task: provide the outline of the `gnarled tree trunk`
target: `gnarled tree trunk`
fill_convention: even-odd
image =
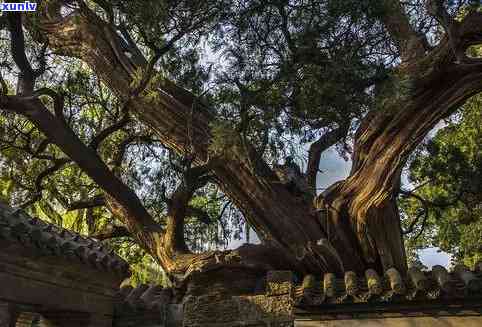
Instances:
[[[482,90],[482,66],[478,60],[457,64],[455,55],[447,37],[430,54],[413,59],[405,66],[399,68],[398,77],[408,83],[406,93],[399,96],[392,94],[392,99],[380,110],[367,115],[356,133],[355,148],[350,176],[344,181],[334,185],[319,198],[317,205],[329,212],[326,223],[330,241],[334,243],[341,243],[348,251],[339,253],[361,253],[364,266],[382,267],[386,270],[391,267],[395,267],[401,271],[406,271],[406,262],[396,199],[400,186],[401,172],[410,154],[442,118],[446,118],[462,105],[469,98]],[[482,14],[477,13],[467,16],[460,26],[461,36],[457,41],[465,47],[476,39],[481,40],[480,24],[482,23]],[[349,261],[350,255],[342,260]],[[356,270],[357,265],[350,268]]]

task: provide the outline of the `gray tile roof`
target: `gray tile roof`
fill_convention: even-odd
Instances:
[[[78,234],[48,223],[37,218],[33,218],[22,211],[15,211],[4,203],[0,202],[0,242],[4,242],[20,245],[24,248],[38,254],[45,256],[58,256],[70,261],[75,261],[79,263],[87,265],[95,269],[115,274],[120,279],[127,278],[130,274],[128,264],[105,245],[98,241],[92,238],[82,236]]]

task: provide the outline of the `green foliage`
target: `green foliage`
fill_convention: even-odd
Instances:
[[[290,2],[236,1],[227,9],[226,19],[217,28],[217,34],[208,36],[209,44],[215,54],[222,57],[220,63],[213,62],[216,73],[213,79],[216,86],[213,101],[221,117],[228,121],[262,152],[268,161],[277,161],[288,155],[296,155],[305,144],[312,142],[325,132],[341,125],[346,126],[362,117],[373,104],[373,91],[370,87],[373,82],[387,79],[389,50],[379,44],[385,36],[374,18],[379,6],[374,1],[327,1]],[[340,143],[345,153],[351,132]],[[222,135],[219,126],[214,126],[214,133]]]
[[[196,195],[189,203],[195,208],[201,209],[208,214],[208,219],[213,222],[219,221],[219,224],[202,222],[196,217],[189,217],[186,221],[186,229],[185,238],[191,249],[196,252],[200,252],[217,249],[224,249],[228,246],[230,241],[235,240],[240,240],[244,225],[244,218],[234,207],[230,202],[223,201],[225,196],[214,187],[212,186],[208,188],[209,193]]]
[[[117,253],[129,263],[132,274],[128,281],[131,286],[135,287],[141,284],[150,284],[148,283],[163,285],[164,287],[169,286],[169,281],[161,267],[135,243],[131,239],[123,238],[107,241],[110,246],[115,249]]]
[[[482,258],[482,131],[481,123],[482,119],[482,96],[476,96],[467,103],[463,111],[449,122],[415,155],[410,167],[410,183],[421,186],[414,192],[427,201],[429,213],[425,228],[419,239],[413,239],[418,230],[408,237],[408,246],[414,248],[421,248],[432,245],[454,255],[457,262],[464,262],[470,265]],[[405,216],[412,218],[422,214],[421,202],[413,198],[408,198],[401,202]]]
[[[32,215],[84,235],[94,235],[102,230],[109,224],[122,224],[105,206],[88,209],[69,210],[70,205],[80,201],[88,201],[105,193],[76,165],[69,162],[38,180],[39,176],[53,165],[54,161],[66,158],[57,146],[50,144],[39,150],[46,139],[27,119],[3,111],[0,115],[0,197],[14,206],[26,205],[25,209]],[[155,138],[151,130],[136,121],[130,121],[126,126],[113,133],[100,144],[98,152],[103,161],[110,165],[127,185],[136,191],[143,204],[158,222],[163,225],[166,212],[165,196],[169,196],[182,179],[177,170],[181,159],[163,148]],[[76,61],[60,64],[67,74],[50,78],[45,77],[44,86],[49,86],[65,96],[64,115],[74,133],[87,145],[102,131],[118,122],[123,115],[123,106],[97,78]],[[226,211],[221,215],[221,207],[227,202],[226,197],[210,184],[197,192],[193,202],[194,207],[205,210],[212,224],[201,223],[197,217],[189,217],[186,222],[186,241],[193,251],[200,251],[208,245],[210,249],[226,247],[229,240],[238,238],[243,223],[237,210]],[[167,283],[167,279],[156,262],[128,237],[106,242],[130,263],[133,274],[131,280],[133,284],[149,282]],[[121,144],[131,138],[119,167],[112,166],[120,150]],[[53,102],[49,97],[41,96],[42,101],[52,111]],[[157,83],[159,79],[152,78]]]

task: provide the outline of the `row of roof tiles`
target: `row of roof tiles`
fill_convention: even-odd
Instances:
[[[309,307],[348,303],[371,303],[378,302],[382,303],[393,302],[401,303],[413,300],[417,301],[422,300],[482,299],[482,261],[472,271],[461,265],[455,267],[453,271],[449,272],[442,266],[434,266],[431,271],[422,271],[417,268],[410,268],[405,280],[396,269],[388,269],[383,277],[371,269],[366,270],[364,276],[358,276],[353,272],[346,272],[343,279],[337,278],[333,273],[327,273],[319,278],[313,275],[305,276],[301,285],[294,285],[294,291],[295,305],[299,307]],[[128,286],[122,287],[119,292],[119,304],[117,309],[123,311],[160,311],[167,304],[173,302],[173,292],[171,288],[164,288],[158,285],[147,285],[143,284],[135,288]]]
[[[387,269],[384,276],[380,276],[372,269],[366,270],[364,276],[358,276],[352,271],[346,272],[343,279],[337,279],[334,274],[328,273],[318,279],[313,275],[304,276],[303,283],[295,288],[295,298],[298,306],[314,306],[326,304],[349,303],[400,301],[467,298],[482,298],[482,262],[479,262],[472,271],[464,265],[457,265],[451,273],[441,266],[434,266],[431,271],[422,271],[416,267],[410,268],[405,280],[395,268]]]
[[[33,218],[22,211],[15,211],[10,207],[0,202],[0,240],[19,243],[24,247],[34,251],[35,253],[48,256],[57,256],[76,261],[96,269],[110,272],[116,274],[120,280],[130,275],[128,264],[105,245],[95,239],[82,236],[78,234],[45,222],[37,218]]]

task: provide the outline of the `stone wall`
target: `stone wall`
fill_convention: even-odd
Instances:
[[[288,271],[276,271],[268,273],[265,294],[246,296],[231,296],[209,295],[185,298],[183,305],[184,307],[183,327],[230,327],[245,326],[256,327],[260,326],[273,327],[289,327],[293,326],[294,314],[293,316],[294,304],[292,277],[292,273]]]
[[[294,307],[294,297],[292,279],[292,273],[288,271],[275,271],[268,273],[266,280],[266,288],[261,294],[241,296],[212,295],[190,296],[185,297],[181,303],[176,303],[176,298],[171,289],[153,285],[141,285],[136,288],[124,287],[119,292],[120,300],[115,311],[114,327],[220,327],[248,326],[253,327],[263,326],[276,327],[292,327],[294,319],[293,313]]]

